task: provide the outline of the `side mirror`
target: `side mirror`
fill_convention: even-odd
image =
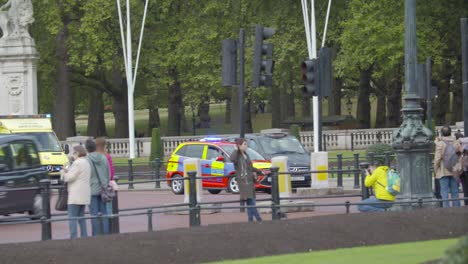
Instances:
[[[69,146],[70,145],[66,144],[64,146],[64,152],[65,154],[69,154],[70,151]]]
[[[218,156],[216,159],[216,161],[219,161],[224,162],[225,160],[223,156]]]

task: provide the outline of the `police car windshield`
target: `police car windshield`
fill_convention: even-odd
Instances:
[[[295,154],[293,153],[303,154],[307,153],[299,141],[294,136],[274,137],[265,136],[259,138],[259,142],[266,154],[270,155],[279,154]]]
[[[60,143],[57,138],[53,132],[29,132],[27,133],[21,133],[21,135],[29,137],[35,139],[37,144],[38,150],[40,152],[62,152],[62,149]]]
[[[246,151],[251,160],[264,160],[266,159],[259,154],[259,153],[252,149],[251,148],[247,148],[247,151]],[[222,145],[221,148],[222,148],[230,155],[232,154],[235,149],[235,145]]]

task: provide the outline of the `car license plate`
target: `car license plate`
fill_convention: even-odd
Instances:
[[[291,181],[304,181],[305,179],[305,177],[301,176],[292,176],[291,179]]]
[[[51,179],[51,184],[58,184],[59,180],[57,179],[53,179],[52,181]]]

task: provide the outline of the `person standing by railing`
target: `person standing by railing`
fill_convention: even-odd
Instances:
[[[90,187],[91,189],[91,201],[89,207],[90,215],[96,217],[100,212],[103,216],[107,215],[107,211],[106,202],[103,201],[101,197],[101,187],[109,184],[110,175],[109,166],[106,158],[103,154],[96,152],[96,145],[93,139],[90,138],[85,141],[85,146],[88,152],[88,156],[87,158],[91,167]],[[95,236],[101,234],[109,234],[109,222],[107,218],[98,219],[96,218],[91,219],[92,229],[92,235]],[[100,220],[102,220],[102,228],[101,230]]]
[[[90,180],[91,168],[89,163],[86,158],[87,153],[83,146],[78,145],[73,148],[72,156],[74,161],[69,169],[65,168],[61,171],[61,179],[67,183],[68,193],[68,207],[67,205],[68,215],[70,218],[77,217],[84,217],[86,205],[89,205],[91,196],[90,187]],[[79,221],[81,237],[87,237],[86,219],[73,220],[69,220],[70,238],[72,239],[77,238],[77,223]]]
[[[106,139],[103,137],[99,137],[95,139],[96,147],[96,152],[103,154],[106,158],[108,162],[110,174],[110,179],[109,177],[110,185],[113,187],[114,191],[117,191],[117,186],[114,180],[114,172],[115,172],[111,155],[106,151]],[[107,210],[108,214],[112,214],[112,202],[107,202],[106,205]]]
[[[249,223],[253,222],[254,216],[257,222],[263,222],[256,207],[256,198],[255,191],[256,173],[262,173],[258,169],[254,168],[250,159],[246,151],[248,147],[247,143],[244,138],[239,138],[235,141],[237,150],[233,151],[230,157],[231,160],[234,164],[236,172],[236,177],[239,188],[240,195],[240,199],[246,201],[247,206],[251,206],[247,208],[248,220]]]

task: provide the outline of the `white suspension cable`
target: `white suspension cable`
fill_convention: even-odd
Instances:
[[[317,52],[316,37],[316,30],[315,11],[315,1],[313,0],[311,0],[311,27],[312,45],[312,58],[317,58]]]
[[[302,7],[304,23],[305,30],[306,36],[306,40],[309,58],[309,59],[312,58],[312,49],[311,42],[310,29],[309,22],[308,11],[307,0],[302,0]]]
[[[136,81],[136,80],[138,69],[139,60],[141,48],[143,37],[144,28],[145,24],[146,17],[148,4],[148,2],[150,1],[146,0],[145,4],[144,13],[142,21],[141,29],[140,34],[139,44],[137,52],[137,56],[135,64],[134,76],[133,79],[134,80],[133,85],[133,91]]]
[[[125,70],[127,73],[127,64],[126,51],[125,38],[125,34],[123,28],[123,24],[121,11],[120,0],[116,0],[117,2],[118,12],[119,18],[119,22],[121,34],[121,38],[123,50],[123,53]]]
[[[323,36],[322,43],[322,47],[326,46],[325,45],[327,30],[328,23],[332,0],[329,0],[327,11],[326,19],[325,23]]]

